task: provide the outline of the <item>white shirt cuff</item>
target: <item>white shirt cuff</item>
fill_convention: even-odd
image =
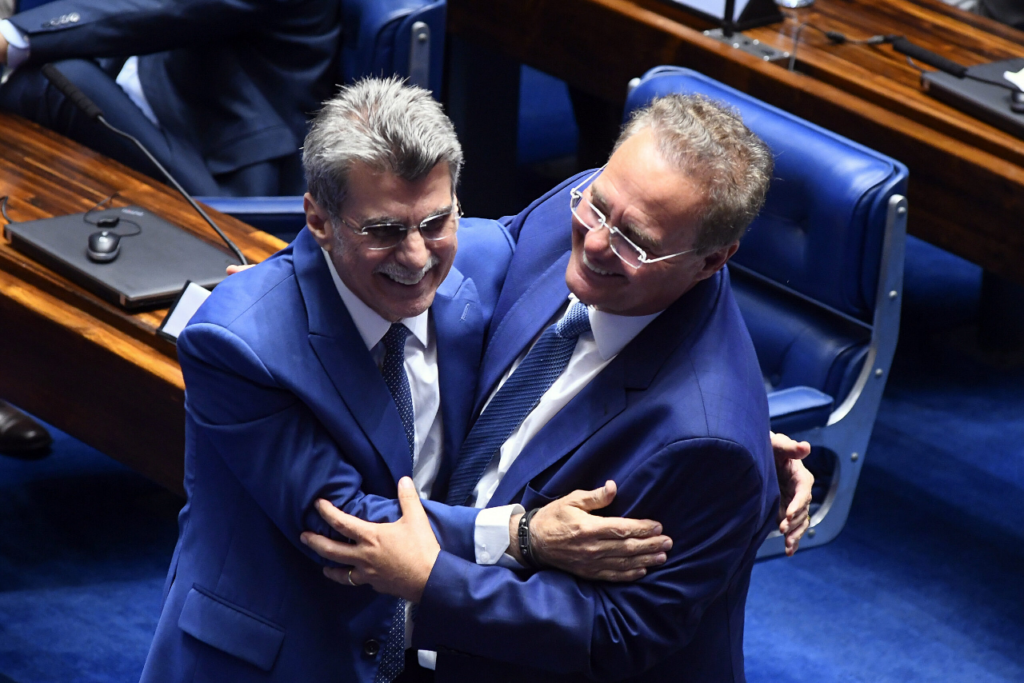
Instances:
[[[476,519],[474,534],[474,539],[476,563],[482,565],[492,565],[500,562],[509,546],[509,527],[510,519],[513,514],[522,514],[525,510],[520,504],[514,504],[493,508],[486,508],[481,510]]]
[[[0,20],[0,33],[8,43],[7,66],[8,70],[13,71],[23,64],[28,58],[30,54],[28,37],[24,34],[8,20]]]
[[[437,652],[429,650],[418,650],[417,654],[419,666],[432,671],[436,669]]]

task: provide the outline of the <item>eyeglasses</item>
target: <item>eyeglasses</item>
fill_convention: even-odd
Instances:
[[[452,236],[457,232],[459,219],[463,216],[461,205],[453,197],[453,204],[451,208],[441,213],[428,217],[417,225],[407,226],[398,222],[389,222],[372,224],[360,227],[351,223],[346,218],[340,218],[340,221],[358,235],[367,238],[369,250],[387,250],[395,247],[403,241],[409,232],[418,230],[425,241],[432,242],[443,240]]]
[[[638,246],[616,227],[609,224],[605,215],[588,200],[584,201],[582,189],[593,181],[604,169],[603,167],[595,172],[570,191],[570,209],[573,215],[589,232],[605,228],[609,229],[609,243],[613,252],[623,262],[634,269],[639,269],[641,265],[665,260],[696,251],[691,249],[668,255],[657,257],[650,257],[645,250]]]

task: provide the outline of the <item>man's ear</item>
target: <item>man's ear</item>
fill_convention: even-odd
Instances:
[[[332,226],[324,211],[315,203],[310,193],[306,192],[303,197],[303,204],[307,225],[310,232],[316,241],[324,250],[331,251],[332,235]]]
[[[697,280],[707,279],[719,271],[736,252],[739,246],[739,242],[735,241],[709,253],[703,257],[703,262],[700,270],[697,275]]]

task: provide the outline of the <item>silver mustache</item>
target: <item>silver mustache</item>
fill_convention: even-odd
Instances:
[[[387,261],[376,267],[373,272],[382,274],[399,283],[405,285],[414,285],[419,283],[431,269],[439,264],[439,259],[435,254],[431,253],[426,264],[421,269],[415,270],[411,270],[400,265],[392,261]]]

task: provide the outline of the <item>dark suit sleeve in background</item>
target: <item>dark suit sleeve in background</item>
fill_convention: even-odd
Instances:
[[[114,0],[59,0],[13,16],[10,21],[29,37],[31,54],[28,64],[34,65],[72,58],[119,57],[150,54],[211,41],[226,42],[239,35],[251,32],[266,24],[268,17],[276,10],[295,3],[284,0],[136,0],[129,2]]]

